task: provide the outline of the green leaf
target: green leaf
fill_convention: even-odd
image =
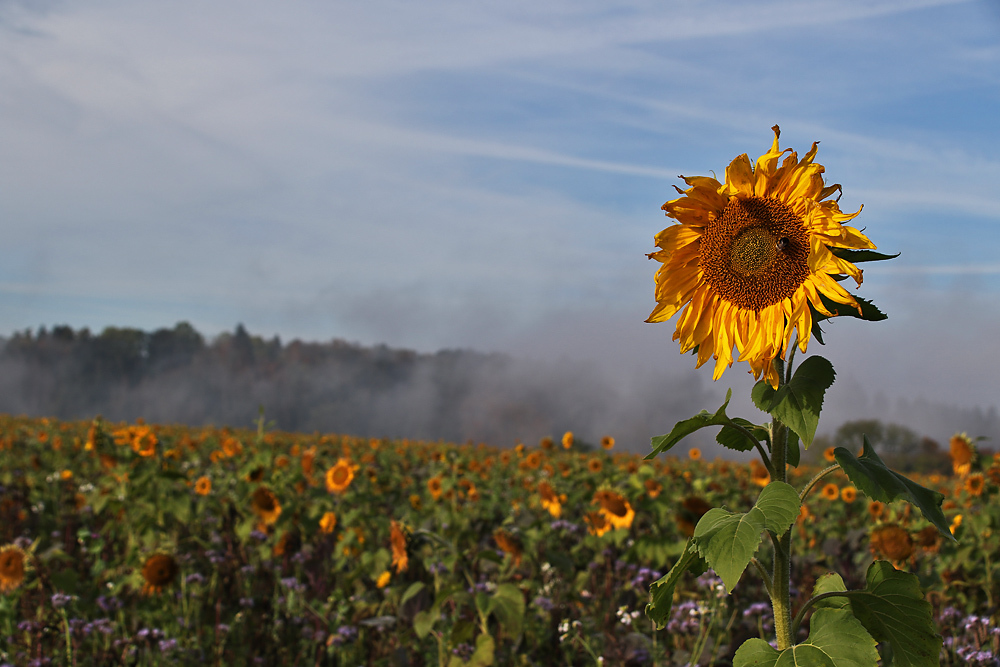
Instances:
[[[847,590],[842,578],[838,573],[827,573],[819,578],[814,586],[813,593],[813,597],[830,592],[844,592]],[[814,606],[817,608],[851,609],[850,603],[846,596],[837,596],[818,601]]]
[[[888,260],[898,257],[900,253],[893,255],[882,254],[871,250],[858,250],[828,246],[828,250],[837,257],[856,264],[862,262]]]
[[[748,513],[732,513],[720,508],[712,508],[698,521],[692,541],[694,547],[721,579],[729,593],[733,590],[760,544],[762,531],[767,530],[779,535],[787,531],[798,515],[800,503],[799,496],[791,486],[783,482],[772,482],[765,486],[753,508]]]
[[[892,646],[894,665],[901,667],[936,667],[939,663],[939,657],[943,642],[942,637],[935,632],[931,605],[925,599],[916,575],[896,570],[889,562],[880,560],[872,563],[867,572],[867,584],[864,591],[851,591],[849,599],[853,613],[876,641],[887,642]]]
[[[946,538],[956,541],[949,528],[949,524],[941,509],[944,497],[941,493],[928,489],[889,469],[875,452],[866,436],[863,437],[863,453],[856,459],[847,448],[839,447],[834,450],[835,458],[852,483],[869,498],[885,503],[889,503],[901,498],[918,508],[926,519],[934,525]]]
[[[799,445],[799,436],[793,431],[789,431],[786,443],[786,463],[792,467],[797,468],[800,462],[801,451]]]
[[[427,586],[422,581],[418,581],[411,584],[407,589],[400,600],[399,605],[401,607],[409,600],[422,591]]]
[[[790,382],[774,390],[767,381],[762,380],[754,386],[751,396],[756,406],[761,410],[771,414],[785,424],[800,437],[807,450],[814,437],[826,390],[834,383],[835,372],[831,363],[821,356],[812,356],[805,360],[797,369]]]
[[[487,634],[482,634],[477,638],[475,651],[467,663],[457,656],[452,656],[448,663],[448,667],[488,667],[494,663],[495,643],[492,637]]]
[[[779,652],[762,639],[756,638],[748,640],[735,653],[733,667],[876,667],[879,657],[875,641],[850,611],[822,608],[816,610],[811,619],[809,637],[803,642]]]
[[[692,570],[700,574],[704,572],[706,568],[704,562],[693,547],[692,540],[689,539],[680,557],[667,574],[651,584],[650,589],[650,602],[645,609],[647,617],[654,623],[658,631],[664,628],[670,615],[673,599],[674,589],[686,571]]]
[[[730,447],[727,442],[734,444],[732,448],[738,451],[747,451],[753,447],[754,443],[748,440],[736,429],[731,427],[736,423],[743,425],[750,424],[745,420],[735,420],[728,417],[725,411],[731,399],[732,390],[728,389],[725,403],[713,414],[704,410],[693,417],[676,423],[674,427],[669,434],[658,436],[651,439],[653,451],[644,458],[651,459],[661,453],[669,450],[683,438],[700,429],[711,426],[718,426],[729,427],[729,431],[739,436],[738,438],[730,434],[723,436],[721,432],[718,441],[725,446]]]
[[[883,313],[870,301],[852,294],[861,311],[849,305],[837,303],[831,300],[820,293],[820,298],[825,308],[834,316],[849,316],[868,321],[879,321],[887,319],[887,316]],[[814,321],[823,321],[831,318],[830,317],[817,312]]]
[[[522,631],[525,606],[524,596],[522,592],[516,585],[509,583],[499,584],[490,601],[487,613],[492,613],[509,636],[516,639],[520,637]]]
[[[736,417],[731,419],[732,423],[737,424],[747,430],[754,436],[755,440],[750,439],[741,431],[729,425],[724,425],[718,434],[716,440],[721,444],[729,449],[736,451],[747,451],[751,450],[755,447],[755,443],[768,439],[768,433],[766,429],[745,419]]]

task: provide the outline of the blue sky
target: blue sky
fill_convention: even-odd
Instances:
[[[243,323],[254,333],[319,340],[337,338],[429,350],[462,346],[542,357],[567,356],[602,365],[622,383],[637,373],[681,373],[693,365],[670,341],[674,324],[643,324],[653,305],[653,235],[669,223],[660,210],[682,175],[718,174],[740,152],[756,157],[770,145],[772,124],[782,127],[782,145],[805,152],[816,139],[829,182],[843,183],[842,209],[866,208],[856,221],[883,251],[903,254],[884,266],[868,265],[860,295],[874,299],[891,317],[881,324],[833,323],[822,352],[836,363],[841,378],[830,393],[830,407],[845,419],[878,405],[925,400],[985,409],[998,404],[1000,306],[1000,132],[1000,3],[956,0],[573,1],[529,2],[328,2],[56,0],[0,2],[0,334],[43,325],[162,327],[185,319],[210,336]],[[719,393],[750,386],[739,364],[715,384]]]

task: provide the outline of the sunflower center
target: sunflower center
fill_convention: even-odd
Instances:
[[[348,476],[348,472],[345,468],[341,467],[335,469],[333,475],[333,480],[335,484],[344,484],[347,480]]]
[[[700,265],[707,283],[725,300],[742,309],[758,311],[792,296],[797,288],[808,278],[809,235],[799,216],[785,204],[773,198],[757,197],[734,198],[729,202],[719,217],[705,229],[700,248]]]

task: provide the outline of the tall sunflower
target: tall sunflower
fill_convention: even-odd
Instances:
[[[715,358],[714,380],[734,363],[733,346],[740,352],[737,361],[748,361],[755,377],[764,377],[776,389],[780,381],[772,360],[785,357],[794,330],[800,350],[805,352],[816,321],[833,316],[854,314],[865,319],[884,319],[880,313],[846,291],[838,280],[850,275],[860,287],[863,273],[853,262],[887,259],[891,256],[857,251],[875,249],[873,242],[855,228],[843,224],[861,213],[842,213],[832,194],[842,191],[839,184],[826,186],[823,179],[824,167],[814,162],[818,141],[801,160],[792,149],[779,150],[779,128],[775,124],[773,146],[752,165],[746,154],[740,155],[726,168],[724,184],[712,177],[681,177],[690,188],[677,191],[683,195],[664,204],[662,209],[678,222],[659,233],[655,240],[659,250],[647,256],[662,263],[655,276],[657,304],[647,322],[665,322],[681,311],[672,340],[679,340],[681,353],[697,350],[697,367]]]
[[[24,580],[28,562],[26,552],[15,544],[7,544],[0,548],[0,593],[5,593],[13,591],[19,587]]]

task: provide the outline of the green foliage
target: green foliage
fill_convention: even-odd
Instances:
[[[778,390],[774,390],[767,381],[762,380],[754,386],[751,396],[756,406],[780,420],[799,436],[807,450],[814,437],[826,390],[834,383],[835,372],[831,363],[821,356],[812,356],[804,361],[798,368],[789,383],[781,385]]]
[[[685,572],[693,572],[699,574],[705,571],[706,567],[704,561],[693,547],[692,539],[687,541],[683,552],[668,573],[655,582],[650,587],[650,602],[646,607],[646,614],[654,623],[657,630],[662,630],[670,616],[675,589]]]
[[[875,642],[862,625],[849,611],[824,608],[813,613],[810,632],[807,640],[781,651],[772,648],[766,641],[756,638],[748,640],[736,652],[733,667],[876,667],[879,657]]]
[[[721,426],[729,428],[724,435],[720,432],[718,440],[721,444],[738,451],[747,451],[755,446],[756,441],[752,441],[736,427],[754,426],[745,420],[736,421],[726,416],[726,409],[731,399],[732,389],[727,392],[725,403],[713,414],[707,411],[703,411],[689,419],[677,422],[669,434],[653,437],[651,441],[653,451],[644,458],[651,459],[661,453],[669,451],[672,447],[685,437],[696,431],[709,426]]]
[[[936,633],[933,622],[931,605],[925,600],[918,579],[915,575],[899,571],[886,561],[875,561],[868,569],[866,577],[867,583],[865,590],[847,591],[839,575],[828,575],[817,582],[813,595],[843,593],[819,601],[816,607],[839,608],[851,611],[876,641],[888,643],[892,648],[893,664],[899,667],[930,667],[938,665],[942,642],[941,636]]]
[[[798,515],[800,504],[798,494],[791,486],[783,482],[771,482],[762,491],[753,508],[747,513],[732,513],[720,508],[710,509],[699,522],[692,539],[692,545],[722,580],[727,590],[731,592],[739,580],[760,544],[762,532],[766,530],[776,535],[783,535]]]
[[[891,470],[885,465],[865,437],[862,455],[855,458],[850,451],[842,447],[835,448],[835,458],[854,485],[870,498],[885,503],[903,499],[918,508],[924,516],[929,521],[947,538],[954,540],[949,528],[949,524],[941,509],[944,498],[943,494],[926,488]]]

